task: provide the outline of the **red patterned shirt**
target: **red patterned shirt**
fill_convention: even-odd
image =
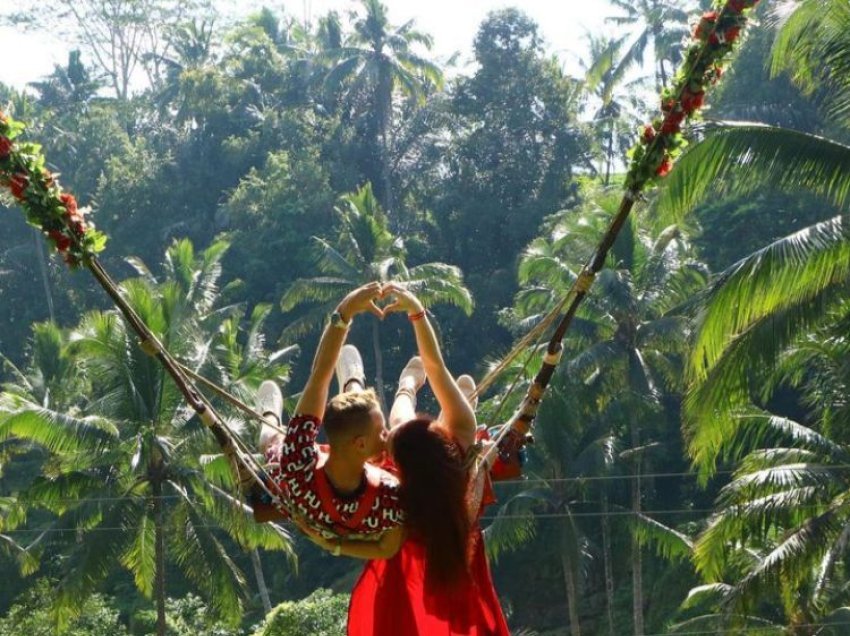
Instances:
[[[403,523],[403,512],[400,504],[398,480],[391,474],[368,463],[364,470],[364,486],[351,496],[341,495],[334,491],[324,472],[323,466],[327,458],[327,450],[315,443],[321,423],[315,416],[299,415],[290,420],[285,437],[281,438],[267,450],[266,457],[269,463],[268,474],[283,493],[282,504],[289,515],[300,519],[329,538],[344,535],[348,538],[376,540],[383,532]]]

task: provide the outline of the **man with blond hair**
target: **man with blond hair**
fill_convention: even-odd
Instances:
[[[362,362],[356,348],[344,344],[352,321],[356,315],[368,311],[383,319],[383,313],[375,301],[382,296],[382,285],[376,281],[352,291],[338,305],[323,333],[315,355],[310,376],[284,435],[278,433],[282,408],[282,396],[276,384],[268,380],[261,385],[258,398],[261,410],[270,425],[264,425],[260,437],[260,446],[269,463],[269,475],[283,494],[280,502],[287,514],[309,534],[317,533],[334,544],[331,552],[369,559],[391,557],[402,543],[403,512],[399,498],[399,483],[393,475],[367,462],[380,456],[384,450],[386,436],[385,419],[374,391],[366,388]],[[330,386],[335,369],[341,393],[328,401]],[[320,427],[324,427],[328,440],[328,447],[320,447],[316,441]]]

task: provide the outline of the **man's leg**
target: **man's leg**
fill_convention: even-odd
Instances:
[[[416,417],[416,395],[419,389],[424,385],[426,378],[423,364],[420,356],[413,356],[400,374],[398,388],[388,421],[389,428],[391,429]]]
[[[257,394],[257,411],[262,414],[267,423],[262,424],[259,436],[259,449],[264,454],[278,436],[282,435],[282,426],[281,419],[283,407],[283,400],[281,392],[276,382],[268,380],[262,383]]]
[[[346,344],[341,350],[336,366],[336,376],[340,393],[351,392],[361,392],[365,390],[366,386],[365,374],[361,355],[358,350],[354,345]]]

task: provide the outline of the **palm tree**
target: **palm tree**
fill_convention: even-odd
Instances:
[[[28,398],[45,409],[64,409],[84,388],[69,350],[68,334],[51,322],[33,324],[30,342],[30,358],[28,366],[22,370],[0,353],[4,374],[11,378],[2,385],[0,396],[0,421],[8,414],[10,402],[17,396]],[[22,574],[32,574],[38,567],[45,534],[33,531],[28,545],[23,545],[9,534],[26,525],[28,507],[17,496],[1,496],[0,501],[0,550],[17,558]],[[4,485],[4,491],[20,492],[30,484],[34,473],[40,472],[43,467],[44,458],[37,455],[33,458],[34,443],[10,435],[5,430],[0,436],[0,478],[18,478],[9,486]],[[18,458],[29,454],[30,458],[22,466]]]
[[[194,18],[191,22],[172,28],[168,35],[169,50],[164,54],[155,55],[147,54],[143,60],[155,64],[158,69],[162,67],[165,71],[164,75],[158,70],[153,75],[162,78],[155,100],[160,109],[165,109],[179,101],[174,116],[179,123],[185,121],[188,116],[188,106],[184,98],[181,102],[180,98],[190,74],[206,67],[215,62],[214,53],[213,24],[205,21],[199,22]]]
[[[605,20],[616,25],[629,27],[634,31],[632,44],[622,60],[629,65],[643,65],[646,49],[651,44],[654,51],[656,80],[658,91],[667,86],[670,78],[666,63],[675,68],[681,56],[683,38],[688,32],[689,7],[684,7],[676,0],[639,0],[632,2],[625,0],[610,0],[612,4],[626,15],[610,17]]]
[[[93,79],[89,71],[82,62],[80,50],[71,50],[69,54],[67,66],[63,67],[56,65],[54,71],[42,81],[28,83],[39,93],[39,100],[45,107],[55,109],[63,112],[68,110],[85,107],[88,102],[94,98],[101,87],[101,83]]]
[[[716,515],[698,543],[697,563],[711,586],[720,586],[719,616],[726,620],[757,600],[772,599],[783,607],[783,621],[797,634],[810,634],[807,624],[826,621],[831,609],[847,603],[830,582],[841,559],[848,527],[842,503],[846,497],[846,475],[835,459],[846,455],[846,440],[840,428],[846,424],[846,297],[850,271],[850,233],[847,215],[839,215],[782,238],[739,261],[719,276],[706,298],[688,370],[689,390],[684,410],[685,430],[691,456],[706,478],[714,472],[719,461],[738,466],[734,481],[721,492]],[[722,124],[689,149],[662,193],[658,204],[661,212],[683,215],[710,192],[750,192],[763,187],[786,191],[807,189],[823,197],[830,207],[845,208],[850,187],[847,170],[850,148],[836,141],[783,128],[743,124]],[[809,90],[817,87],[834,122],[846,129],[848,87],[845,74],[833,70],[850,68],[850,41],[846,31],[850,10],[845,2],[803,0],[780,28],[773,50],[773,71],[789,70],[795,80]],[[803,392],[807,414],[802,422],[764,410],[779,388],[775,378]],[[724,557],[720,544],[741,546]],[[746,567],[735,567],[734,559],[742,557]]]
[[[298,350],[298,346],[294,345],[272,352],[265,350],[264,324],[271,311],[271,305],[261,304],[254,307],[243,329],[241,311],[235,312],[221,323],[210,346],[210,354],[202,370],[203,376],[216,382],[229,393],[243,402],[253,403],[259,386],[264,380],[273,379],[282,387],[288,382],[291,364],[289,360]],[[205,474],[211,480],[232,491],[236,486],[229,463],[223,455],[204,457]],[[265,580],[259,551],[255,548],[250,553],[252,566],[265,614],[272,610],[271,598]],[[220,412],[227,412],[229,404],[220,405]],[[255,430],[249,436],[255,440],[259,432]]]
[[[230,49],[227,59],[230,74],[243,81],[246,94],[256,108],[278,107],[282,105],[305,106],[318,106],[321,102],[321,90],[324,77],[330,65],[325,53],[328,48],[338,48],[340,41],[334,37],[339,33],[339,24],[333,13],[322,19],[315,32],[292,17],[278,17],[272,10],[265,8],[250,17],[229,36]]]
[[[845,299],[828,312],[828,325],[797,336],[783,355],[765,390],[772,391],[781,386],[797,387],[808,412],[804,423],[751,406],[738,409],[734,414],[737,430],[726,438],[722,453],[739,464],[732,482],[720,491],[715,515],[696,545],[695,562],[709,584],[724,583],[731,571],[739,575],[726,587],[721,608],[725,615],[736,614],[766,598],[775,599],[782,605],[786,622],[794,634],[809,634],[808,625],[822,622],[827,614],[847,604],[846,592],[839,583],[846,568],[846,548],[850,533],[850,516],[846,504],[850,487],[850,438],[845,434],[850,421],[850,407],[845,399],[850,386],[849,344],[846,335],[850,320],[850,303]]]
[[[527,474],[534,486],[520,486],[519,491],[504,500],[486,531],[488,555],[495,561],[505,552],[513,551],[534,541],[554,549],[554,554],[547,554],[547,558],[559,558],[562,573],[572,636],[581,636],[580,610],[581,605],[580,589],[593,555],[589,529],[579,524],[581,513],[598,509],[595,501],[587,498],[587,490],[578,478],[597,473],[597,467],[609,465],[613,460],[615,440],[605,432],[584,423],[592,399],[585,399],[588,393],[580,383],[559,378],[541,412],[535,431],[535,443],[530,452]],[[509,377],[520,373],[524,384],[529,385],[532,379],[526,369],[518,365],[506,372]],[[611,564],[610,543],[603,555],[607,575]],[[557,520],[540,528],[540,515],[554,516]],[[605,592],[610,624],[613,601]],[[555,527],[555,532],[543,532]],[[487,412],[488,404],[481,410]],[[538,365],[541,358],[536,356]]]
[[[461,271],[458,267],[436,262],[407,267],[403,240],[390,232],[386,216],[372,191],[371,185],[367,184],[355,193],[343,196],[336,212],[339,217],[339,235],[333,243],[317,237],[311,237],[316,247],[317,267],[321,275],[313,278],[295,280],[281,299],[281,308],[286,312],[303,303],[313,303],[312,309],[289,325],[283,332],[283,338],[293,338],[319,327],[341,298],[350,290],[370,281],[402,281],[419,296],[427,308],[440,302],[454,305],[470,315],[474,306],[470,292],[464,285]],[[376,363],[375,386],[383,404],[383,366],[378,322],[372,322],[372,342]]]
[[[207,598],[213,611],[232,622],[239,621],[244,578],[229,554],[220,531],[244,547],[290,550],[288,534],[273,525],[256,525],[239,501],[206,477],[198,458],[211,448],[204,426],[184,407],[180,395],[155,359],[144,354],[116,312],[94,312],[85,317],[71,335],[73,360],[89,384],[88,397],[75,408],[61,413],[42,406],[30,395],[4,391],[0,434],[32,441],[56,456],[55,466],[26,490],[25,502],[46,508],[56,515],[51,530],[75,534],[77,539],[69,544],[66,574],[56,589],[56,618],[61,626],[91,591],[119,564],[133,574],[137,589],[157,602],[157,634],[165,635],[166,562],[171,561]],[[170,247],[165,262],[166,279],[159,283],[141,261],[132,261],[143,277],[122,283],[127,298],[158,338],[187,365],[198,369],[208,357],[206,330],[214,330],[220,322],[215,306],[221,258],[228,246],[217,242],[197,257],[187,240]]]
[[[691,257],[691,247],[675,225],[653,237],[629,220],[612,250],[609,264],[597,277],[596,289],[576,323],[576,328],[588,344],[584,350],[568,362],[567,369],[582,378],[591,378],[598,374],[609,387],[609,409],[621,414],[628,434],[631,469],[631,512],[640,517],[644,495],[641,476],[646,455],[655,445],[647,441],[643,422],[656,420],[663,411],[662,395],[677,390],[688,331],[681,308],[695,291],[703,287],[707,278],[706,268]],[[584,209],[559,213],[551,219],[547,234],[533,241],[520,261],[520,281],[523,288],[516,299],[519,319],[533,320],[542,315],[565,293],[596,248],[596,242],[616,211],[617,193],[590,192]],[[632,538],[633,617],[635,634],[643,634],[643,592],[640,536]]]
[[[371,182],[380,183],[379,198],[383,207],[391,217],[396,213],[393,195],[390,153],[392,149],[393,97],[397,90],[415,102],[421,102],[432,88],[440,89],[443,82],[442,72],[437,65],[413,51],[414,44],[430,50],[433,42],[431,37],[415,29],[412,19],[397,28],[389,23],[386,6],[379,0],[361,0],[365,13],[354,22],[354,29],[341,46],[327,52],[336,62],[325,78],[326,87],[334,94],[344,85],[351,107],[367,118],[370,141],[374,144],[378,169],[376,174],[366,173]]]
[[[641,121],[638,114],[646,110],[639,91],[645,80],[641,77],[625,82],[629,63],[623,56],[622,50],[626,43],[626,38],[615,39],[602,37],[596,38],[591,33],[588,37],[590,48],[590,63],[586,69],[585,82],[586,89],[601,101],[593,116],[594,125],[597,131],[597,137],[603,147],[603,168],[598,171],[605,174],[603,184],[608,187],[616,160],[624,161],[626,152],[633,142],[633,133]]]

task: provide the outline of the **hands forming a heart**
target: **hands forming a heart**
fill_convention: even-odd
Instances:
[[[406,312],[410,315],[419,313],[423,311],[423,305],[415,295],[399,283],[381,283],[376,281],[362,286],[349,293],[339,304],[338,309],[344,320],[349,321],[353,316],[367,311],[382,319],[391,313],[400,312]]]

